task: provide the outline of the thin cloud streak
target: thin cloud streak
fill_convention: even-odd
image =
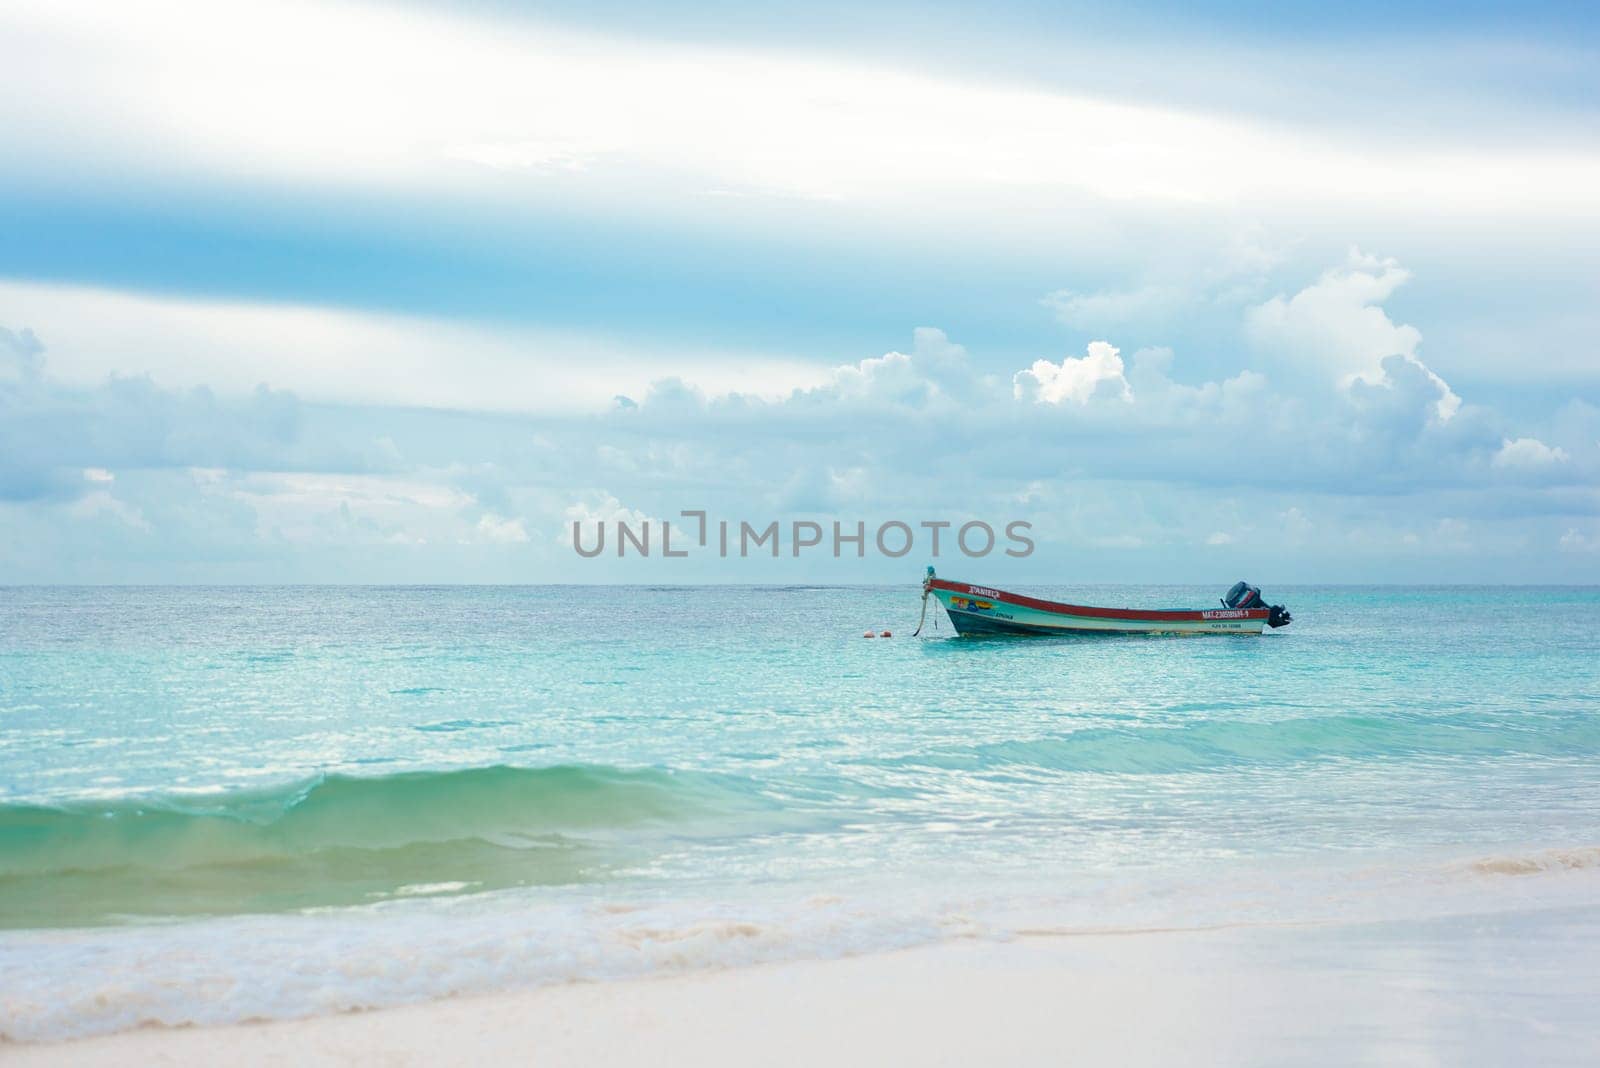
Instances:
[[[617,394],[641,393],[668,363],[711,390],[774,397],[825,379],[827,370],[794,359],[763,354],[632,346],[582,332],[524,328],[496,329],[427,318],[374,314],[311,306],[192,300],[93,288],[0,280],[0,323],[21,322],[46,343],[51,375],[66,383],[91,387],[114,375],[151,375],[169,387],[205,387],[240,395],[265,382],[317,402],[498,412],[561,413],[609,408]]]
[[[875,204],[915,213],[936,198],[958,213],[995,212],[994,196],[1019,196],[1023,205],[1085,195],[1115,202],[1362,207],[1472,216],[1595,217],[1600,158],[1591,150],[1481,151],[1463,143],[1367,144],[1349,135],[1067,94],[913,74],[826,58],[619,40],[503,20],[485,21],[361,5],[239,0],[202,7],[171,3],[108,8],[65,1],[16,9],[4,29],[17,55],[1,69],[17,170],[36,173],[67,167],[114,168],[156,179],[198,175],[429,195],[537,198],[606,190],[623,199],[645,188]]]

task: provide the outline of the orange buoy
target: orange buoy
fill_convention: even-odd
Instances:
[[[871,630],[867,630],[863,635],[864,638],[873,638],[877,637],[876,633]]]
[[[888,630],[884,630],[879,636],[883,638],[887,638],[892,637],[892,633]]]

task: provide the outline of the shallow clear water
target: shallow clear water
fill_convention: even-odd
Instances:
[[[1282,588],[1265,591],[1294,610],[1294,625],[1259,637],[955,639],[947,625],[913,640],[919,594],[907,588],[26,588],[0,591],[0,1029],[22,1038],[102,1030],[150,1019],[203,1021],[316,1012],[510,984],[861,950],[961,935],[1004,937],[1025,929],[1430,916],[1457,910],[1593,902],[1600,859],[1600,673],[1594,629],[1600,589]],[[1027,592],[1086,603],[1158,607],[1213,604],[1221,589],[1057,587]],[[888,625],[896,637],[867,641],[861,631]]]

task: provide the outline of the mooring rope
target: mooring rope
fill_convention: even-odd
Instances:
[[[919,635],[926,617],[929,591],[925,587],[922,597],[922,608],[918,626],[911,636],[915,637]]]

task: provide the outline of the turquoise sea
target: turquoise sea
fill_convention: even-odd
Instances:
[[[1600,905],[1600,589],[1270,587],[1296,622],[1263,636],[957,639],[944,619],[914,639],[920,590],[904,587],[0,588],[0,1033],[15,1039],[55,1038],[138,1026],[308,1015],[522,985],[863,952],[954,938],[1011,938],[1022,932],[1431,919]],[[1213,605],[1229,583],[1212,588],[1028,587],[1024,592],[1083,603],[1152,607]]]

